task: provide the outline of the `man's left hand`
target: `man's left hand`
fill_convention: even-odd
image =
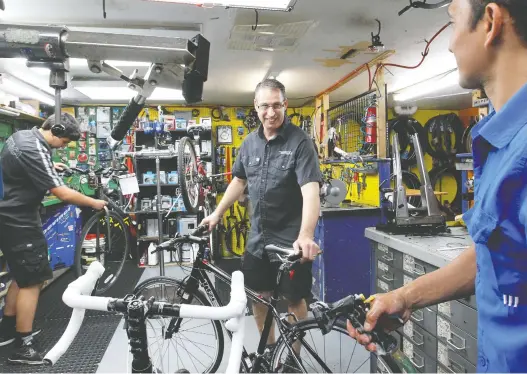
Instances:
[[[301,249],[302,253],[302,257],[301,262],[304,263],[310,261],[314,261],[315,258],[321,253],[320,248],[315,242],[312,238],[299,236],[297,240],[293,243],[293,247],[297,254]]]
[[[55,170],[60,171],[62,171],[68,169],[68,166],[66,164],[58,162],[53,162],[53,163]]]

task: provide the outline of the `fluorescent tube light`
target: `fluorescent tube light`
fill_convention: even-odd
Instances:
[[[37,89],[14,78],[9,76],[3,75],[1,81],[1,88],[12,95],[24,98],[28,98],[38,100],[46,104],[51,105],[55,104],[54,98]]]
[[[292,10],[294,0],[208,0],[158,0],[147,0],[145,1],[166,2],[183,4],[198,5],[207,8],[216,6],[227,7],[233,7],[257,9],[267,10],[288,11]]]
[[[412,86],[406,88],[394,93],[394,101],[398,102],[402,102],[414,99],[440,90],[459,85],[459,74],[457,70],[455,71],[428,79]]]
[[[101,86],[99,87],[93,86],[73,87],[78,91],[87,96],[92,100],[110,101],[114,100],[118,101],[129,100],[137,94],[137,92],[125,86],[121,87],[109,87]],[[177,90],[157,87],[147,101],[157,100],[168,101],[183,101],[184,99],[181,90]]]

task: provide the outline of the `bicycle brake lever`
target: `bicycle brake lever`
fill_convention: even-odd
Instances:
[[[358,305],[352,313],[348,314],[348,319],[353,327],[361,334],[367,335],[371,338],[371,342],[375,344],[379,355],[384,355],[393,353],[397,348],[397,340],[391,335],[383,330],[383,328],[378,324],[372,331],[368,332],[364,331],[364,322],[366,319],[367,312],[363,305]]]

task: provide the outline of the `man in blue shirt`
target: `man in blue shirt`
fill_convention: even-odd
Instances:
[[[453,0],[448,10],[453,26],[450,49],[455,54],[460,76],[460,86],[469,89],[484,88],[496,110],[473,129],[473,147],[475,182],[475,205],[463,216],[475,244],[447,266],[421,277],[399,289],[377,296],[368,315],[365,329],[370,330],[383,314],[399,314],[406,322],[413,310],[476,293],[478,308],[478,372],[527,372],[527,99],[527,0]],[[348,332],[370,350],[376,349],[367,336],[359,334],[349,325]]]

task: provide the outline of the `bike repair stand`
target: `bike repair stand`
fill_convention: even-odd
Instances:
[[[413,234],[428,233],[433,234],[447,231],[446,221],[444,216],[441,213],[430,180],[429,175],[425,167],[422,150],[417,134],[411,135],[415,150],[421,185],[420,189],[420,193],[422,204],[421,208],[409,208],[407,200],[406,190],[403,184],[398,135],[394,134],[392,140],[393,171],[396,181],[395,189],[388,188],[380,190],[383,195],[383,202],[388,202],[387,193],[393,192],[393,198],[390,208],[385,209],[387,222],[377,225],[377,230],[390,232],[396,234]]]

